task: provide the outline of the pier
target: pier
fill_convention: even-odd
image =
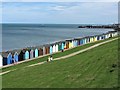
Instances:
[[[77,27],[80,28],[96,28],[109,29],[114,29],[116,31],[120,31],[120,24],[115,24],[103,25],[98,25],[90,24],[92,25],[88,24],[90,25],[86,24],[85,25],[81,25]]]

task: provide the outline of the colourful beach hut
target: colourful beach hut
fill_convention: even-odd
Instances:
[[[89,43],[89,37],[86,37],[86,43]]]
[[[83,40],[83,44],[85,44],[85,38],[81,39]]]
[[[13,64],[12,63],[12,54],[9,52],[4,52],[2,53],[3,59],[3,65]]]
[[[74,47],[74,40],[72,40],[71,47]]]
[[[78,40],[75,40],[76,48],[78,45]]]
[[[80,45],[84,44],[83,43],[83,39],[80,39]]]
[[[39,48],[39,56],[43,55],[43,48]]]
[[[100,36],[97,36],[97,41],[100,40]]]
[[[54,43],[53,48],[53,54],[56,50],[56,45]]]
[[[0,55],[0,67],[4,66],[3,65],[3,58],[1,54]]]
[[[69,43],[70,42],[66,41],[66,49],[69,49]]]
[[[77,47],[77,40],[74,40],[73,43],[74,47]]]
[[[80,44],[80,39],[78,39],[78,47]]]
[[[29,59],[29,51],[25,51],[24,57],[25,61],[27,59]]]
[[[33,48],[30,52],[30,59],[34,58],[34,51]]]
[[[17,63],[18,61],[18,53],[16,51],[14,55],[14,59]]]
[[[58,52],[58,44],[56,44],[55,47],[55,52]]]
[[[45,53],[46,49],[45,51],[45,46],[43,46],[43,55],[45,55],[46,51]]]
[[[59,41],[58,47],[58,51],[61,51],[62,47],[62,43],[60,42]]]
[[[64,50],[65,42],[62,42],[61,49]]]
[[[45,47],[46,52],[45,50],[45,54],[49,54],[50,52],[49,53],[50,49],[50,47],[51,46],[47,45]]]
[[[12,54],[10,52],[7,57],[7,64],[12,64]]]
[[[93,42],[94,41],[94,37],[92,35],[90,38],[90,42]]]
[[[34,52],[35,58],[38,57],[38,49],[36,48]]]
[[[69,48],[72,48],[73,47],[72,42],[73,41],[69,41]]]
[[[18,60],[21,61],[25,59],[24,57],[25,53],[25,50],[21,50],[18,57]]]
[[[53,52],[53,46],[51,44],[50,49],[50,54],[54,53]]]

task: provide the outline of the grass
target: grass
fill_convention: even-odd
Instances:
[[[106,41],[107,40],[109,40],[117,37],[112,37],[114,38],[111,38],[104,40],[98,41],[91,43],[86,44],[81,46],[70,49],[63,52],[62,53],[60,52],[53,54],[53,58],[56,58],[70,54],[79,50],[81,50],[96,44],[102,42]],[[44,56],[44,57],[38,59],[32,60],[28,62],[26,62],[13,66],[12,66],[5,68],[2,69],[3,72],[6,71],[13,69],[17,69],[28,65],[33,64],[40,62],[45,61],[47,60],[48,56]]]
[[[118,40],[116,40],[111,42],[100,46],[85,52],[74,56],[69,58],[51,62],[36,66],[27,68],[20,68],[17,70],[7,74],[3,75],[3,80],[2,85],[3,83],[3,88],[113,88],[118,87],[118,65],[117,66],[118,61]],[[113,64],[117,65],[116,67],[113,67]]]

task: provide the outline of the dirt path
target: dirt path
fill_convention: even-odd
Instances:
[[[119,38],[115,38],[115,39],[110,40],[99,43],[94,45],[87,48],[73,53],[68,55],[57,58],[53,59],[54,60],[52,61],[57,60],[68,58],[76,55],[84,52],[99,46],[109,42],[111,42],[118,39]],[[45,61],[38,63],[29,65],[22,68],[29,67],[30,67],[42,64],[46,63],[46,61]],[[10,72],[13,71],[18,70],[16,69],[12,70],[11,70],[4,72],[0,73],[0,75],[2,75]]]
[[[115,38],[115,39],[110,40],[96,44],[87,48],[73,53],[62,57],[56,58],[54,60],[64,59],[70,57],[84,52],[94,48],[104,44],[115,40],[119,38]]]

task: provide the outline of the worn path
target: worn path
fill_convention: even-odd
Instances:
[[[84,52],[99,46],[109,42],[111,42],[118,39],[119,38],[113,38],[115,39],[105,41],[94,45],[87,48],[73,53],[68,55],[57,58],[53,59],[54,60],[52,61],[57,60],[68,58],[76,55]],[[22,68],[30,67],[42,64],[46,63],[46,61],[45,61],[38,63],[29,65]],[[18,70],[16,69],[12,70],[11,70],[4,72],[0,73],[0,75],[2,75],[10,72],[13,71]]]

